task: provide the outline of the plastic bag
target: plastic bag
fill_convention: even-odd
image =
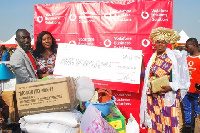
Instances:
[[[129,117],[128,122],[126,126],[126,133],[139,133],[140,132],[139,125],[135,119],[132,115],[132,113],[130,113],[130,119]]]
[[[76,89],[77,87],[76,95],[77,99],[81,101],[86,101],[90,100],[93,96],[95,92],[94,84],[90,78],[85,76],[78,78],[76,82]]]

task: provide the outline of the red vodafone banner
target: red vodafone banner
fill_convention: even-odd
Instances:
[[[165,27],[172,28],[173,8],[173,0],[142,0],[140,1],[104,1],[82,2],[72,2],[52,4],[43,4],[35,5],[34,20],[34,33],[35,41],[37,36],[41,31],[46,30],[52,33],[56,39],[58,43],[65,43],[81,45],[85,45],[102,47],[113,48],[120,48],[127,49],[142,50],[145,57],[144,59],[145,65],[153,52],[153,47],[148,38],[149,34],[153,28],[160,27],[160,26]],[[95,85],[98,88],[103,86],[115,90],[135,92],[138,93],[140,86],[139,84],[131,84],[115,82],[101,81],[97,79],[94,79]]]
[[[85,45],[102,47],[111,48],[119,48],[137,50],[142,50],[144,57],[144,61],[146,65],[150,57],[154,51],[153,45],[149,40],[149,35],[152,29],[158,27],[163,27],[172,28],[173,24],[173,0],[124,0],[122,1],[104,1],[82,2],[71,2],[52,4],[43,4],[35,5],[34,18],[34,33],[35,41],[37,36],[41,31],[46,30],[52,33],[56,39],[58,43],[66,43],[80,45]],[[95,87],[107,87],[113,90],[113,94],[117,99],[116,103],[124,115],[128,120],[129,116],[131,112],[139,123],[139,112],[141,93],[142,84],[131,84],[115,82],[101,81],[97,79],[93,79],[93,82],[95,82]]]

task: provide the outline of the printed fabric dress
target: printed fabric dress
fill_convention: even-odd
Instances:
[[[180,108],[180,103],[179,98],[180,100],[180,95],[178,91],[176,94],[176,99],[172,106],[166,106],[164,102],[165,94],[159,95],[156,93],[152,94],[151,89],[148,89],[147,92],[147,106],[149,115],[151,119],[152,124],[152,128],[148,128],[148,133],[179,133],[182,124],[180,120],[181,116],[182,116]],[[154,60],[150,69],[150,74],[148,88],[150,88],[150,81],[156,78],[162,77],[163,76],[168,75],[170,81],[170,74],[172,70],[172,62],[170,58],[168,57],[166,53],[161,54],[163,55],[159,55],[155,56]]]
[[[58,54],[54,53],[51,53],[48,59],[46,61],[44,57],[36,58],[36,59],[38,63],[36,67],[37,67],[37,70],[38,74],[47,74],[45,73],[53,74],[54,69],[55,65],[56,55]]]

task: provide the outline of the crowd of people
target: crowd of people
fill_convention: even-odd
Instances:
[[[200,112],[200,108],[198,104],[200,93],[200,77],[198,76],[200,73],[200,55],[198,42],[196,38],[189,38],[186,42],[185,48],[180,50],[172,50],[168,48],[168,45],[176,43],[180,38],[180,37],[177,31],[172,29],[161,27],[152,30],[149,37],[153,44],[155,44],[156,51],[152,55],[146,67],[142,62],[142,74],[144,78],[144,86],[142,92],[140,114],[140,123],[142,128],[147,128],[149,133],[160,133],[164,132],[168,133],[193,132],[195,125],[194,119]],[[3,45],[2,50],[1,58],[5,60],[10,60],[10,64],[15,75],[17,84],[37,81],[37,80],[53,74],[57,51],[57,45],[55,39],[49,31],[43,31],[38,34],[35,46],[36,46],[35,50],[31,51],[31,40],[30,33],[25,29],[18,29],[16,32],[16,39],[18,46],[11,57]],[[166,76],[170,84],[162,86],[162,82],[160,85],[161,88],[156,92],[151,91],[156,88],[152,87],[153,82],[163,77]]]

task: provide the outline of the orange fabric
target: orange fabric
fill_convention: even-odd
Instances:
[[[190,80],[191,84],[189,89],[188,91],[189,93],[193,93],[200,94],[200,91],[197,91],[195,87],[195,83],[196,83],[200,84],[200,56],[194,56],[196,57],[190,56],[187,57],[188,69],[189,67]]]

